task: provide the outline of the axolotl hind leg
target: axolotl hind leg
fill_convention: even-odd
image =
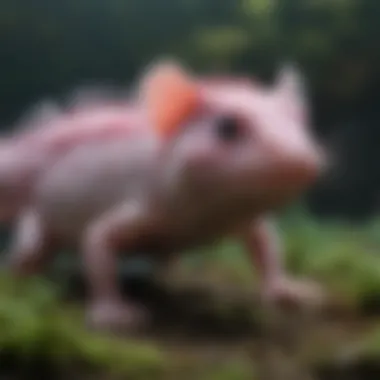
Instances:
[[[41,217],[34,209],[28,209],[23,212],[20,217],[16,226],[9,251],[10,269],[16,276],[21,276],[21,277],[34,275],[40,273],[44,268],[48,261],[52,256],[53,244],[53,240],[46,228]]]

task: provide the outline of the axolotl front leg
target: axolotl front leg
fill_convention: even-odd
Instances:
[[[270,218],[261,218],[254,221],[244,229],[241,235],[249,254],[253,264],[256,268],[259,279],[260,292],[264,301],[274,302],[301,303],[307,302],[318,303],[322,301],[324,293],[320,287],[315,283],[297,280],[290,277],[286,272],[285,266],[283,262],[283,247],[278,233],[273,222]]]
[[[148,218],[144,207],[137,201],[132,201],[106,213],[89,224],[81,238],[85,275],[90,293],[90,303],[87,311],[89,324],[96,329],[135,328],[146,321],[147,314],[122,298],[121,291],[118,287],[116,272],[117,272],[118,253],[120,249],[128,251],[128,246],[146,230]],[[49,232],[43,218],[35,209],[31,208],[22,213],[17,223],[9,252],[10,268],[13,274],[19,277],[28,277],[41,273],[46,265],[54,256],[54,249],[58,246]]]
[[[122,294],[117,282],[117,255],[120,249],[128,251],[128,247],[132,247],[135,240],[140,238],[152,225],[149,211],[138,200],[127,203],[108,212],[90,224],[83,235],[83,251],[84,267],[86,271],[86,276],[90,292],[90,304],[88,310],[88,322],[92,327],[101,329],[118,328],[135,328],[146,322],[147,314],[122,298]]]

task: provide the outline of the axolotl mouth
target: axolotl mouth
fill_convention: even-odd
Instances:
[[[282,193],[285,198],[297,196],[311,188],[318,180],[324,172],[326,167],[326,156],[321,148],[311,139],[303,139],[301,135],[300,144],[290,143],[288,145],[286,136],[284,136],[284,140],[277,146],[272,142],[270,147],[263,148],[267,151],[263,155],[262,161],[263,165],[258,176],[260,179],[258,186],[265,192],[270,193]]]

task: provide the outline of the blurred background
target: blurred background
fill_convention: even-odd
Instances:
[[[356,218],[363,218],[377,211],[380,176],[376,170],[379,152],[380,132],[378,133],[380,77],[379,54],[380,6],[377,0],[145,0],[32,0],[2,0],[0,20],[1,67],[0,78],[0,114],[4,128],[29,106],[46,97],[62,95],[66,91],[81,85],[106,84],[128,85],[151,59],[167,54],[177,56],[196,69],[206,71],[220,70],[249,75],[270,81],[278,65],[285,60],[294,60],[302,67],[310,84],[310,94],[313,98],[314,124],[319,136],[331,146],[339,156],[336,174],[317,189],[310,200],[316,213]]]
[[[197,71],[250,75],[270,83],[282,62],[290,60],[298,63],[307,78],[313,114],[313,126],[320,141],[334,154],[334,168],[308,193],[300,206],[293,207],[279,219],[286,243],[288,268],[296,274],[316,278],[351,301],[350,311],[345,312],[334,331],[354,332],[375,328],[377,335],[371,331],[350,366],[337,369],[331,355],[318,368],[319,379],[334,379],[346,373],[348,379],[376,379],[380,377],[380,337],[376,317],[380,302],[380,226],[378,222],[380,179],[380,4],[377,0],[0,0],[0,118],[3,130],[7,130],[29,107],[46,98],[58,99],[78,86],[108,85],[129,86],[146,65],[158,57],[168,55],[178,57]],[[136,345],[119,347],[119,342],[106,343],[91,336],[79,340],[80,331],[60,315],[58,323],[50,314],[58,307],[45,293],[46,287],[29,287],[19,303],[15,301],[20,291],[6,283],[0,312],[5,328],[0,325],[0,343],[9,348],[6,361],[20,363],[35,355],[48,354],[71,363],[80,357],[95,363],[109,363],[108,370],[117,368],[131,379],[207,379],[252,379],[252,360],[246,358],[246,352],[252,354],[251,347],[240,354],[241,344],[232,349],[230,345],[220,354],[219,344],[201,355],[208,365],[201,371],[197,366],[193,350],[189,355],[179,353],[177,341],[169,359],[163,359],[150,344],[138,350]],[[240,285],[242,290],[251,274],[238,247],[227,243],[221,247],[196,255],[184,265],[183,272],[192,277],[195,269],[197,276]],[[249,324],[244,316],[244,323],[240,320],[226,322],[229,328]],[[171,361],[182,360],[186,362],[180,371]],[[46,372],[47,362],[38,362],[38,371]],[[164,305],[161,292],[152,303]],[[317,352],[317,343],[308,341],[306,346]],[[192,322],[199,331],[201,322],[193,316]],[[208,329],[216,324],[207,313]],[[217,370],[210,367],[215,358]],[[344,344],[340,337],[333,342]],[[233,329],[232,337],[239,333]],[[363,354],[365,358],[357,364]]]

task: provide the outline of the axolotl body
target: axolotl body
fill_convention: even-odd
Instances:
[[[16,275],[28,275],[40,272],[55,250],[72,247],[80,250],[90,291],[88,321],[98,328],[128,326],[141,319],[139,311],[129,302],[122,299],[115,275],[119,252],[150,252],[152,257],[172,259],[184,250],[205,246],[225,237],[241,237],[260,275],[262,293],[268,297],[284,297],[316,296],[320,289],[288,279],[283,268],[279,244],[269,214],[291,201],[314,183],[323,166],[323,157],[309,130],[305,100],[295,71],[285,70],[271,88],[245,83],[216,81],[211,83],[199,80],[178,64],[164,62],[153,66],[140,81],[139,94],[132,106],[103,113],[104,120],[87,113],[87,124],[75,114],[64,128],[53,128],[62,118],[50,119],[53,127],[30,132],[25,135],[35,143],[37,159],[25,171],[28,184],[13,203],[19,205],[9,214],[18,218],[13,243],[10,248],[11,268]],[[0,181],[0,189],[12,189],[11,182]],[[82,120],[82,124],[73,125],[75,120]]]

